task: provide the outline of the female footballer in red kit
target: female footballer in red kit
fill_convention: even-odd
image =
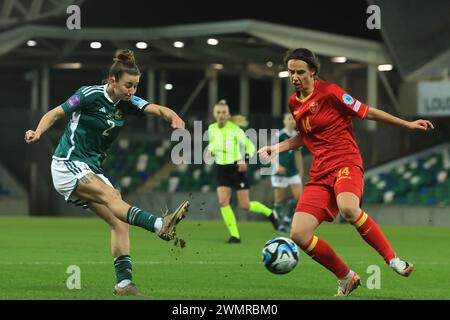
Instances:
[[[324,221],[333,221],[339,212],[350,223],[354,226],[364,240],[378,252],[394,271],[403,276],[409,276],[413,270],[413,265],[399,258],[377,224],[360,207],[364,186],[362,158],[353,134],[352,117],[383,122],[407,129],[429,130],[434,128],[431,122],[427,120],[406,121],[361,102],[354,98],[337,85],[318,80],[319,65],[316,57],[310,50],[301,48],[289,51],[285,58],[291,81],[296,90],[289,98],[289,108],[297,124],[297,135],[278,144],[261,148],[258,152],[263,158],[271,159],[279,153],[298,148],[301,145],[305,145],[310,151],[313,157],[313,162],[310,172],[310,178],[298,202],[292,224],[291,237],[301,248],[304,252],[333,273],[338,279],[337,296],[347,296],[360,285],[361,281],[357,273],[349,268],[326,242],[313,234],[315,229]]]

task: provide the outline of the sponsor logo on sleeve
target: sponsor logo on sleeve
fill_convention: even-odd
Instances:
[[[353,108],[354,111],[357,112],[359,111],[361,104],[361,102],[357,100],[356,101],[356,102]]]
[[[146,105],[149,103],[145,100],[139,97],[135,96],[134,95],[131,99],[132,104],[136,106],[140,109],[141,109]]]
[[[344,93],[342,97],[343,102],[348,105],[352,105],[354,102],[354,100],[349,94],[345,93]]]
[[[70,108],[72,108],[78,105],[79,105],[80,101],[81,101],[81,97],[77,95],[74,95],[68,99],[67,104],[68,104]]]

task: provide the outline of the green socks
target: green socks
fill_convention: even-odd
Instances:
[[[132,280],[132,268],[131,259],[130,255],[121,255],[123,256],[116,257],[114,260],[114,265],[116,276],[116,283],[119,283],[124,280]]]
[[[283,203],[281,202],[275,202],[274,204],[273,211],[275,211],[275,213],[279,216],[277,217],[282,217],[283,215]]]
[[[293,216],[294,215],[297,204],[297,199],[291,198],[288,201],[287,206],[288,204],[288,211],[287,215],[291,220]]]
[[[158,217],[148,212],[142,210],[136,207],[130,207],[127,214],[127,222],[131,225],[133,225],[141,227],[152,232],[155,232],[155,223],[158,218]]]
[[[267,217],[268,217],[272,214],[272,210],[261,203],[257,201],[250,201],[249,211],[260,213],[261,213]]]
[[[230,205],[220,208],[222,216],[230,234],[233,237],[240,238],[235,216],[232,209]],[[272,214],[272,210],[261,203],[257,201],[250,201],[249,211],[260,213],[268,217]]]
[[[238,230],[236,221],[235,216],[232,209],[230,205],[228,205],[228,206],[220,208],[222,216],[230,234],[233,237],[240,238],[239,232]]]

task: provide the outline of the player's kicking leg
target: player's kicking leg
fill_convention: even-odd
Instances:
[[[118,219],[129,224],[138,226],[155,233],[163,239],[168,241],[173,239],[175,235],[175,227],[185,216],[188,210],[189,205],[189,201],[183,201],[179,207],[174,212],[163,217],[159,217],[151,213],[136,207],[130,205],[122,200],[119,192],[104,182],[100,177],[93,173],[89,173],[79,179],[79,182],[74,193],[76,197],[89,202],[93,202],[105,205]]]

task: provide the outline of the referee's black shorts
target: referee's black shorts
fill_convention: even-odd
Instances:
[[[246,177],[246,172],[238,172],[238,164],[234,164],[220,165],[216,164],[217,180],[218,184],[217,185],[218,187],[222,186],[231,188],[235,190],[241,190],[250,189],[250,186]]]

